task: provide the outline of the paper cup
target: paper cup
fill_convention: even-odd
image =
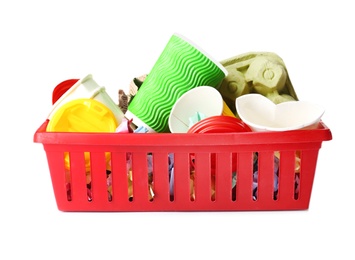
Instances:
[[[125,115],[127,119],[132,119],[134,124],[138,126],[146,126],[149,132],[169,132],[168,120],[172,108],[175,103],[183,94],[192,89],[199,86],[210,86],[218,89],[220,84],[227,74],[227,70],[220,64],[189,40],[178,34],[174,34],[169,41],[148,75],[129,105]]]
[[[175,103],[171,111],[168,122],[169,126],[170,132],[175,133],[186,133],[190,126],[190,118],[194,117],[197,113],[201,113],[205,117],[220,115],[223,113],[224,106],[222,97],[220,93],[215,88],[208,86],[201,86],[192,89],[183,94]]]

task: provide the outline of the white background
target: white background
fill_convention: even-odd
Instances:
[[[355,20],[350,1],[276,1],[133,1],[66,1],[34,1],[1,1],[0,6],[1,129],[0,228],[0,259],[206,259],[303,259],[355,259],[354,246],[354,160],[353,144],[354,94],[355,43],[353,35]],[[217,60],[221,60],[250,51],[271,51],[283,58],[299,99],[315,101],[326,108],[323,120],[332,131],[333,141],[324,142],[320,151],[309,211],[268,212],[114,213],[65,213],[57,210],[50,180],[46,157],[42,145],[33,142],[34,133],[46,117],[51,107],[52,90],[61,81],[71,78],[79,78],[91,73],[96,81],[105,87],[110,96],[116,101],[118,88],[126,89],[132,78],[149,72],[171,35],[177,31],[196,43]]]

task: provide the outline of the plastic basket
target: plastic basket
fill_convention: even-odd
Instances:
[[[260,132],[205,134],[160,134],[73,133],[45,132],[48,120],[38,128],[34,135],[34,142],[42,143],[47,157],[54,192],[58,209],[62,211],[224,211],[255,210],[308,210],[319,150],[323,141],[331,140],[332,136],[328,127],[322,121],[317,129],[279,132]],[[90,188],[87,183],[87,173],[85,169],[85,155],[89,154],[90,162]],[[110,153],[110,167],[111,185],[107,184],[107,153]],[[66,169],[64,161],[65,154],[70,156],[70,170]],[[174,158],[173,175],[169,167],[169,155]],[[278,154],[278,170],[275,176],[275,154]],[[127,154],[131,159],[131,165],[127,166]],[[148,175],[149,162],[153,168]],[[258,169],[258,173],[255,177],[255,165]],[[127,179],[129,166],[131,175]],[[194,173],[191,179],[191,172],[192,167]],[[149,154],[151,161],[146,160]]]

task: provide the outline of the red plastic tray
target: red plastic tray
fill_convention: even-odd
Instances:
[[[45,121],[34,134],[34,142],[43,144],[46,154],[54,192],[58,209],[62,211],[223,211],[254,210],[308,210],[319,150],[323,141],[332,140],[331,131],[322,121],[317,129],[280,132],[264,132],[193,134],[153,134],[81,133],[61,133],[44,131],[49,121]],[[90,153],[91,179],[88,197],[88,187],[86,179],[84,153]],[[258,162],[257,196],[255,196],[253,187],[254,157],[257,152]],[[111,170],[112,184],[108,193],[106,153],[111,153]],[[70,194],[68,194],[68,171],[66,172],[64,164],[64,154],[70,154]],[[275,196],[275,181],[274,166],[275,152],[279,153],[277,194]],[[127,180],[127,154],[132,156],[131,187]],[[169,181],[168,156],[174,157],[174,177]],[[151,155],[153,166],[152,177],[148,175],[147,155]],[[194,161],[194,178],[191,182],[191,159],[193,155]],[[300,170],[296,172],[295,158],[300,158]],[[232,174],[235,173],[236,183],[233,187]],[[153,186],[154,196],[150,196],[149,188]],[[195,188],[191,199],[191,184]],[[134,189],[130,197],[128,191]],[[150,177],[152,186],[148,185]],[[211,169],[212,162],[215,167]]]

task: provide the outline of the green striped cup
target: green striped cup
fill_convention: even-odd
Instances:
[[[222,81],[227,75],[227,70],[218,62],[212,58],[188,39],[178,34],[174,34],[170,39],[166,46],[136,94],[128,106],[125,116],[128,119],[132,119],[134,124],[139,127],[146,127],[149,132],[169,132],[168,121],[171,110],[176,101],[186,92],[193,88],[200,86],[210,86],[218,89]]]

